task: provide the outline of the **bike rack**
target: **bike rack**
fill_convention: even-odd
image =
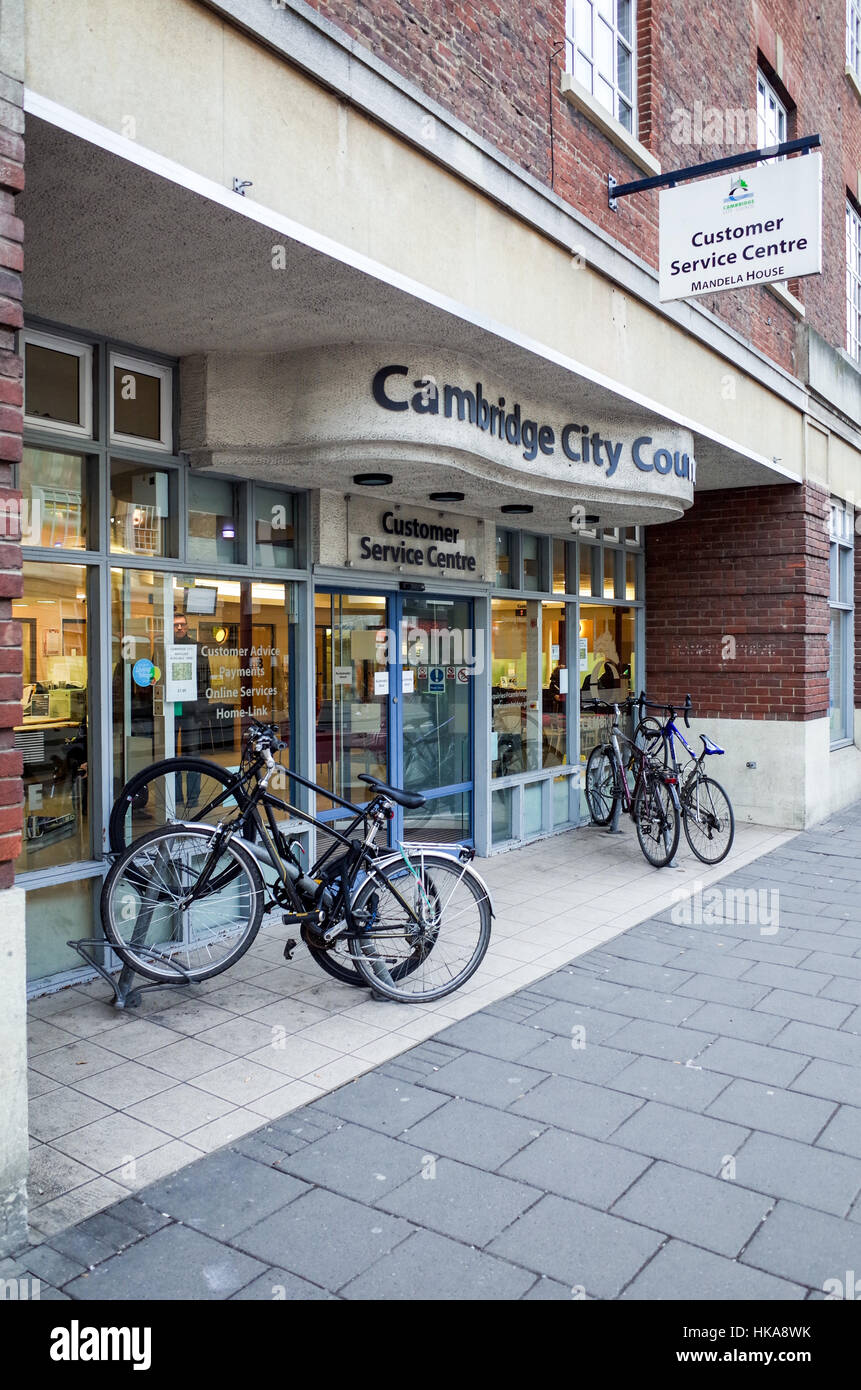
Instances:
[[[139,1006],[144,992],[166,989],[188,989],[192,982],[186,971],[174,961],[166,961],[160,956],[161,963],[176,971],[178,977],[175,981],[153,982],[131,988],[131,981],[138,972],[131,966],[124,964],[118,979],[114,978],[105,967],[94,958],[93,950],[105,951],[112,949],[106,939],[85,938],[78,940],[67,941],[66,945],[72,949],[109,984],[114,992],[113,1007],[122,1010]],[[138,947],[137,950],[153,955],[158,953],[145,947]]]

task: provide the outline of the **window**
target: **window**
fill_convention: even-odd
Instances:
[[[847,352],[857,361],[861,361],[861,218],[851,203],[847,201],[846,208],[846,280],[847,302]]]
[[[857,77],[861,77],[861,0],[847,0],[846,58],[847,65]]]
[[[70,435],[91,436],[93,431],[92,402],[92,347],[48,334],[28,331],[25,336],[25,418],[27,424],[40,430],[60,431]]]
[[[189,474],[188,481],[188,560],[234,564],[242,561],[241,485],[219,478]]]
[[[22,874],[86,860],[90,857],[87,697],[87,571],[80,565],[26,560],[24,564],[23,596],[12,601],[12,614],[22,627],[23,665],[22,719],[13,736],[23,762],[24,824],[21,852],[15,868]]]
[[[297,567],[296,525],[296,499],[294,495],[277,490],[256,485],[254,491],[255,541],[255,564],[262,567],[279,569]]]
[[[28,546],[67,549],[88,549],[88,508],[86,459],[79,454],[50,451],[24,447],[17,483],[22,493],[22,543]]]
[[[112,551],[147,557],[177,555],[176,527],[173,523],[176,516],[176,476],[173,471],[135,463],[114,461],[111,465],[110,542]]]
[[[854,614],[854,578],[853,515],[851,509],[838,502],[832,502],[829,523],[830,547],[829,717],[832,746],[851,739],[854,701],[853,679],[852,625]]]
[[[634,41],[634,0],[569,0],[568,13],[569,50],[575,77],[631,134],[635,134],[634,115],[635,98],[634,83],[635,46]]]
[[[770,148],[786,141],[787,137],[787,111],[777,94],[762,72],[758,72],[757,81],[757,141],[759,149]]]
[[[172,446],[172,374],[171,369],[112,353],[110,360],[109,386],[110,398],[111,440],[118,443],[159,449],[170,452]]]

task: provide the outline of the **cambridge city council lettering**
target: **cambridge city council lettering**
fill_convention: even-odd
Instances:
[[[507,411],[505,396],[499,396],[494,404],[485,396],[482,382],[476,382],[475,391],[447,383],[439,387],[431,377],[413,379],[414,393],[407,399],[397,399],[388,393],[389,378],[410,376],[408,366],[392,364],[383,367],[373,376],[372,391],[374,399],[383,409],[394,412],[412,411],[422,415],[435,415],[467,423],[520,450],[525,461],[533,461],[538,455],[555,456],[557,447],[557,432],[552,426],[522,417],[519,402]],[[624,442],[603,438],[588,425],[568,422],[559,431],[558,444],[564,457],[571,463],[591,464],[601,469],[607,479],[615,474],[626,447]],[[632,460],[637,469],[643,472],[695,480],[695,461],[686,453],[660,448],[650,451],[654,438],[645,435],[635,438],[630,446]]]

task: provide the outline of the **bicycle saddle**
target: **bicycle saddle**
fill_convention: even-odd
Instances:
[[[417,809],[425,804],[426,798],[420,793],[406,791],[402,789],[395,788],[369,774],[359,773],[358,779],[368,784],[378,792],[407,809]]]
[[[713,741],[704,735],[700,735],[704,748],[705,754],[724,754],[724,750]]]

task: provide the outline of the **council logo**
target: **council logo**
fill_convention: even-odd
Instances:
[[[724,211],[732,210],[738,207],[751,207],[754,202],[754,196],[750,191],[749,186],[744,178],[739,177],[731,181],[729,193],[724,198],[723,203]]]

